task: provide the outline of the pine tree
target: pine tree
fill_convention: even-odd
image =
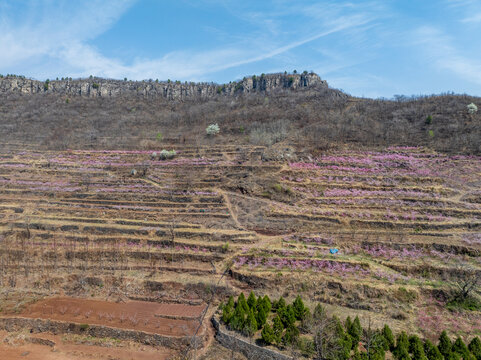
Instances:
[[[280,344],[281,339],[284,328],[283,324],[278,314],[276,316],[273,320],[273,324],[274,340],[276,344]]]
[[[234,330],[241,331],[244,327],[246,319],[246,313],[244,310],[244,308],[240,302],[238,302],[235,308],[235,309],[234,313],[229,322],[230,327]]]
[[[275,342],[275,335],[273,330],[271,326],[267,323],[266,323],[263,328],[261,334],[262,340],[268,345],[269,345]]]
[[[470,352],[461,337],[458,337],[454,343],[452,349],[453,353],[455,353],[461,356],[465,360],[470,360],[475,358]]]
[[[474,337],[468,346],[469,351],[475,356],[477,360],[481,360],[481,341],[479,337]]]
[[[423,345],[421,341],[417,335],[413,335],[409,337],[409,351],[412,355],[412,358],[418,360],[427,360],[427,358],[425,354]]]
[[[316,322],[322,319],[326,316],[326,311],[322,305],[321,304],[317,304],[314,310],[312,317],[313,317],[313,321]]]
[[[282,342],[287,345],[291,345],[296,343],[299,337],[299,331],[295,325],[291,324],[286,328],[286,330],[283,337],[282,338]]]
[[[332,317],[335,322],[335,328],[336,336],[338,340],[339,347],[338,360],[347,360],[350,356],[350,352],[352,348],[352,339],[350,335],[346,332],[344,330],[343,326],[341,322],[338,317]]]
[[[241,306],[246,314],[248,313],[249,309],[249,307],[246,301],[245,297],[243,293],[241,293],[238,298],[237,303],[237,304]]]
[[[272,308],[272,304],[270,299],[266,294],[263,298],[264,309],[266,313],[266,315],[268,315]]]
[[[294,311],[292,306],[291,305],[287,305],[287,306],[284,310],[278,309],[278,311],[277,311],[283,323],[285,328],[286,328],[290,325],[294,324],[296,319]]]
[[[424,347],[424,351],[428,360],[444,360],[444,356],[440,353],[438,348],[428,340],[425,340]]]
[[[352,339],[352,343],[359,344],[362,334],[362,329],[359,318],[357,315],[356,317],[349,328],[347,330]]]
[[[446,332],[447,331],[443,331],[440,336],[439,341],[438,348],[440,352],[444,357],[446,359],[450,359],[452,351],[452,344]]]
[[[243,331],[246,336],[251,337],[255,334],[258,328],[257,323],[253,310],[249,310],[244,326]]]
[[[390,327],[386,324],[383,329],[382,331],[382,335],[384,339],[384,345],[383,347],[385,351],[389,350],[392,351],[394,350],[395,342],[394,336]]]
[[[344,325],[347,332],[349,333],[350,329],[352,326],[352,321],[350,317],[351,316],[348,316],[345,321],[345,324]]]
[[[260,329],[266,323],[267,317],[265,310],[264,312],[264,307],[260,307],[260,308],[257,312],[256,317],[257,323]]]
[[[299,320],[303,320],[305,316],[305,307],[303,302],[300,296],[298,295],[294,301],[292,305],[296,319]]]
[[[287,307],[286,303],[283,297],[281,296],[277,302],[275,302],[274,310],[277,312],[282,311]]]
[[[252,290],[247,300],[247,304],[249,307],[251,309],[255,311],[256,310],[257,300],[253,291]]]
[[[222,316],[222,320],[225,324],[229,324],[230,321],[234,314],[234,300],[232,295],[229,299],[228,303],[223,307]]]
[[[393,352],[394,358],[398,360],[409,360],[411,359],[409,355],[409,342],[407,334],[403,331],[400,335],[399,333],[396,343],[396,346]]]

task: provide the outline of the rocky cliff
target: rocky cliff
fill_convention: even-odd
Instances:
[[[70,96],[99,97],[107,97],[139,95],[146,97],[161,97],[172,100],[182,100],[192,98],[210,98],[218,96],[231,96],[245,93],[270,92],[276,89],[328,88],[327,82],[321,79],[317,74],[311,73],[301,74],[275,74],[247,77],[240,81],[221,85],[212,83],[186,83],[168,81],[164,82],[150,81],[127,81],[96,78],[73,80],[40,81],[19,77],[8,76],[0,79],[0,94],[13,93],[27,94],[54,93]]]

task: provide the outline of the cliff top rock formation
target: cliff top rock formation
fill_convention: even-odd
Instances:
[[[0,77],[0,94],[11,93],[29,94],[54,93],[70,96],[101,97],[110,97],[126,95],[133,95],[149,97],[160,97],[172,100],[211,98],[217,96],[231,96],[250,93],[269,92],[276,89],[328,88],[327,82],[321,79],[317,74],[305,72],[301,74],[290,74],[282,73],[248,77],[243,80],[226,84],[182,82],[178,81],[164,81],[160,82],[151,80],[145,81],[132,81],[95,78],[72,80],[67,79],[63,80],[41,81],[15,76]]]

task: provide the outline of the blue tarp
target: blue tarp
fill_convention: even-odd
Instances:
[[[335,254],[338,253],[339,250],[335,248],[329,250],[331,254]]]

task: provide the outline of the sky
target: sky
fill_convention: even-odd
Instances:
[[[481,96],[481,0],[354,0],[348,1],[298,0],[0,0],[0,74],[17,74],[41,80],[65,77],[87,77],[91,75],[108,78],[141,80],[146,79],[227,82],[255,74],[291,71],[315,71],[332,86],[355,96],[391,98],[395,95],[415,95],[454,92]]]

